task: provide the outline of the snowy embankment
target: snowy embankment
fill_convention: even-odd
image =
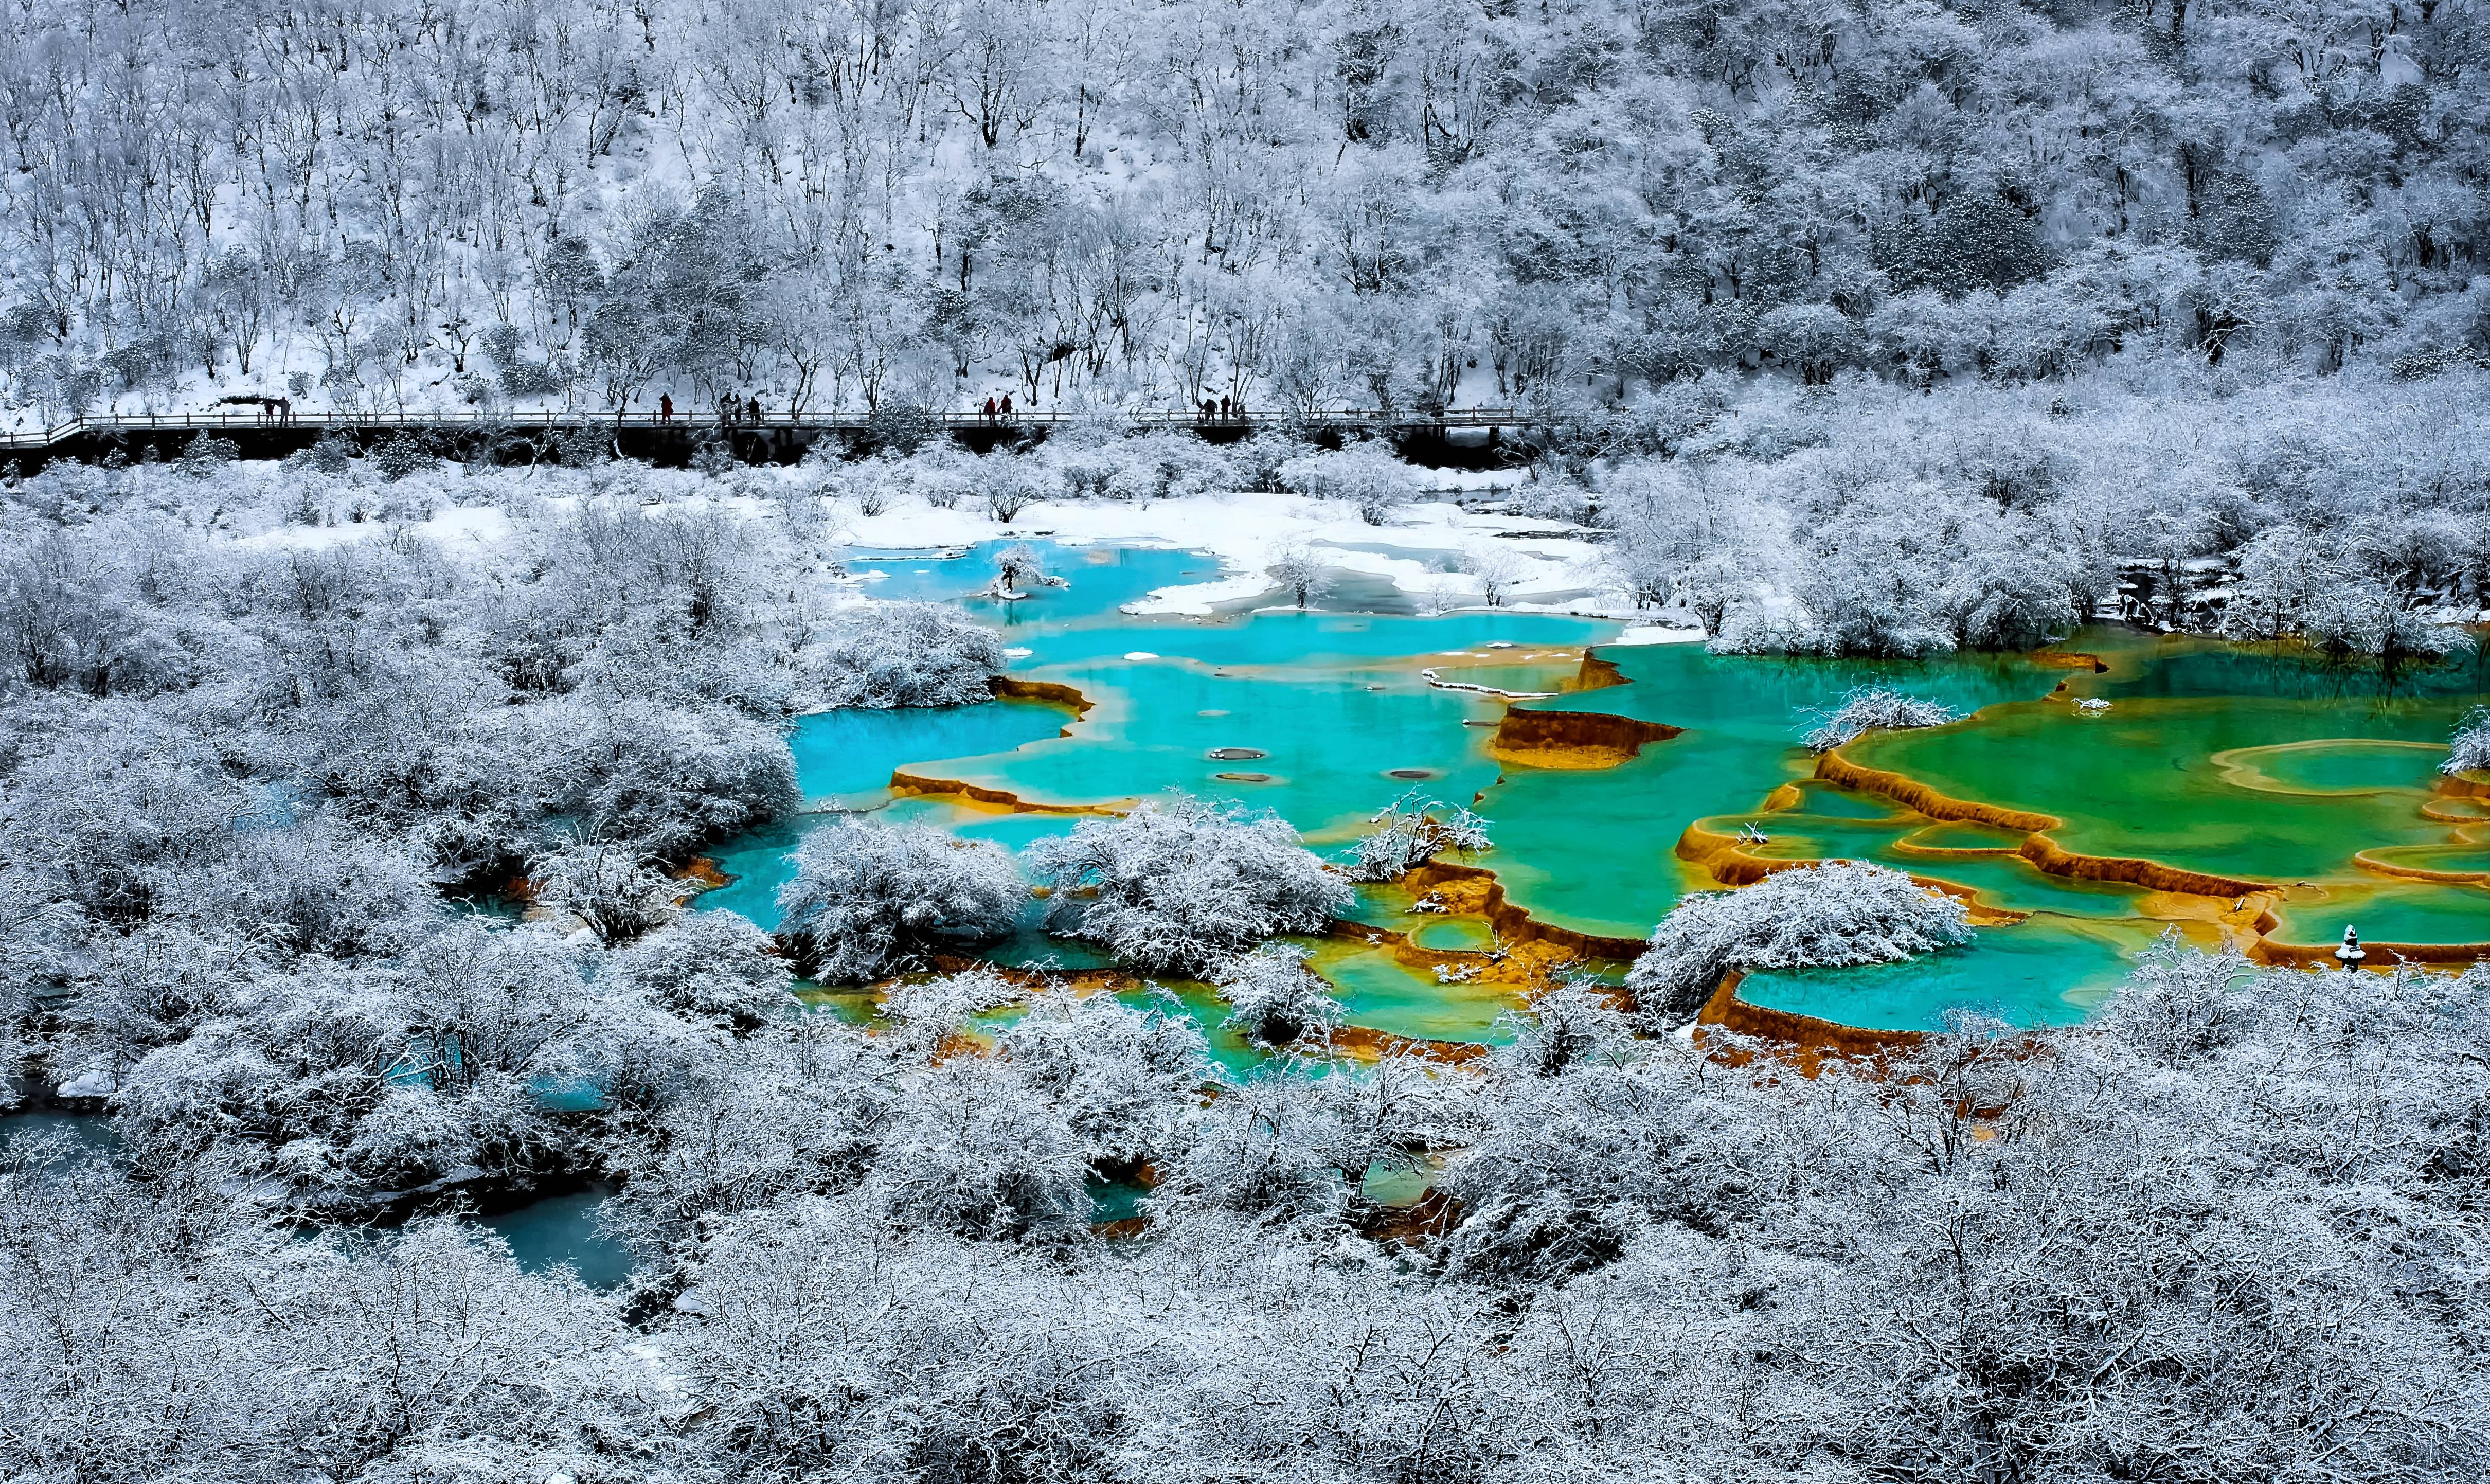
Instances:
[[[1029,504],[1006,523],[970,501],[941,508],[911,495],[868,515],[840,498],[811,497],[803,537],[833,557],[843,548],[958,551],[987,540],[1042,539],[1067,546],[1144,545],[1205,552],[1221,562],[1216,579],[1161,588],[1124,608],[1134,615],[1208,616],[1255,604],[1291,606],[1268,568],[1285,554],[1310,559],[1323,573],[1321,588],[1382,582],[1424,613],[1481,607],[1626,619],[1642,618],[1619,584],[1598,532],[1566,521],[1467,508],[1461,501],[1494,496],[1521,476],[1437,471],[1428,497],[1396,507],[1384,524],[1369,524],[1350,504],[1282,492],[1233,490],[1147,501],[1045,500]],[[317,549],[402,529],[456,552],[505,543],[526,523],[526,513],[506,506],[451,504],[466,493],[454,478],[435,476],[438,493],[406,501],[422,518],[341,520],[333,524],[275,524],[235,535],[239,544]],[[729,483],[676,472],[644,472],[638,480],[643,508],[651,514],[714,509],[783,526],[798,470],[755,470]],[[524,504],[547,513],[571,507],[593,486],[561,473]],[[1662,624],[1635,626],[1620,643],[1700,641],[1701,629]]]
[[[1494,586],[1497,606],[1519,610],[1623,617],[1633,608],[1605,563],[1595,533],[1566,522],[1468,509],[1446,497],[1401,506],[1385,525],[1369,525],[1347,505],[1286,493],[1239,491],[1142,502],[1040,502],[1005,526],[970,508],[940,509],[911,500],[876,516],[858,516],[840,522],[846,541],[862,547],[950,548],[997,538],[1046,538],[1067,546],[1109,544],[1161,545],[1206,552],[1220,559],[1223,573],[1215,580],[1159,588],[1124,610],[1137,615],[1209,616],[1276,593],[1280,586],[1266,571],[1283,552],[1306,552],[1328,573],[1384,580],[1426,612],[1482,606]]]

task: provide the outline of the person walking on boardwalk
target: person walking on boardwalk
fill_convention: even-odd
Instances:
[[[1000,398],[999,411],[1002,421],[1008,422],[1012,420],[1013,414],[1013,403],[1011,394],[1007,393]]]
[[[661,393],[658,412],[661,425],[670,424],[673,417],[673,404],[670,393]]]
[[[1228,395],[1222,395],[1218,400],[1218,416],[1223,422],[1231,417],[1231,398]]]
[[[994,396],[990,395],[985,399],[982,411],[982,420],[988,423],[994,423],[998,419],[998,403]]]
[[[748,398],[749,423],[756,427],[761,426],[763,420],[763,407],[756,393]]]

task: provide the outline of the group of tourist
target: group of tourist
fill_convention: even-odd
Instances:
[[[743,426],[759,427],[764,422],[764,409],[757,395],[728,392],[720,393],[716,406],[716,423],[721,428]],[[674,422],[675,407],[670,392],[659,396],[657,413],[660,425],[670,425]]]
[[[756,394],[726,393],[719,395],[717,406],[717,425],[724,428],[761,425],[764,420],[762,405]],[[1206,397],[1200,403],[1199,420],[1204,422],[1244,417],[1241,400],[1223,395],[1215,399]],[[981,422],[992,424],[1014,422],[1016,418],[1012,393],[986,396],[978,414]],[[658,400],[658,419],[660,425],[672,425],[675,410],[671,393],[661,394]]]

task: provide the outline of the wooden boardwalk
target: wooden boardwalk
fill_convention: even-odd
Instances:
[[[592,431],[612,433],[618,449],[686,453],[705,441],[761,446],[766,460],[794,455],[825,435],[854,442],[892,425],[859,414],[776,414],[722,425],[714,416],[661,418],[657,413],[589,410],[525,412],[304,413],[277,419],[252,409],[215,408],[172,415],[87,415],[39,430],[0,433],[0,454],[20,451],[42,458],[115,447],[151,446],[172,455],[202,432],[232,440],[250,457],[277,456],[333,433],[366,446],[404,434],[456,444]],[[1209,418],[1178,410],[1107,414],[1026,412],[994,419],[977,412],[945,412],[903,420],[914,432],[946,432],[975,445],[1039,439],[1056,429],[1083,425],[1189,432],[1226,442],[1263,429],[1299,429],[1330,437],[1357,434],[1475,442],[1449,436],[1469,429],[1485,435],[1544,421],[1515,408],[1475,408],[1435,413],[1333,409],[1312,415],[1256,412]]]

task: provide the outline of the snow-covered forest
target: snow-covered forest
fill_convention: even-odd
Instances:
[[[1874,1061],[1797,1063],[1688,1022],[1729,973],[1919,959],[2001,920],[1894,868],[1834,860],[1684,898],[1605,979],[1565,965],[1457,1055],[1356,1026],[1305,949],[1375,882],[1492,850],[1493,806],[1395,772],[1366,836],[1317,855],[1286,818],[1222,799],[1164,797],[1009,847],[919,823],[833,821],[803,834],[770,921],[691,908],[713,853],[806,809],[789,734],[807,713],[991,706],[1025,648],[952,604],[874,599],[850,552],[994,543],[992,606],[1042,606],[1062,588],[1037,537],[1206,552],[1217,571],[1126,605],[1151,620],[1319,608],[1345,583],[1409,615],[1574,615],[1717,654],[1884,660],[2035,649],[2109,620],[2314,660],[2384,696],[2404,665],[2483,661],[2490,570],[2490,18],[2479,0],[1342,2],[951,0],[18,0],[0,21],[0,408],[18,427],[282,393],[306,412],[711,409],[721,394],[876,420],[852,456],[652,469],[583,435],[459,463],[413,433],[250,463],[205,436],[185,455],[0,469],[0,1480],[755,1484],[1503,1484],[1636,1480],[2045,1484],[2474,1480],[2490,1468],[2490,969],[2276,970],[2165,937],[2083,1024],[2038,1033],[1971,1015]],[[1527,414],[1501,470],[1430,470],[1294,414],[1481,406]],[[631,1270],[610,1291],[519,1258],[478,1212],[590,1188]],[[1792,753],[1959,719],[1930,700],[1864,685],[1786,726]],[[1086,419],[975,455],[911,416],[1004,394]],[[2468,710],[2448,742],[2398,742],[2454,789],[2490,787],[2490,712]],[[1278,419],[1231,443],[1117,421],[1217,398]],[[1080,974],[975,961],[1021,933],[1111,966]]]
[[[9,401],[36,421],[88,408],[196,406],[229,391],[291,393],[305,407],[710,406],[719,391],[762,391],[773,411],[921,403],[959,409],[1003,389],[1047,407],[1196,407],[1205,395],[1253,408],[1672,405],[1716,373],[1758,370],[1810,386],[1861,373],[1905,382],[2062,380],[2136,347],[2162,347],[2241,379],[2370,363],[2419,377],[2490,356],[2482,273],[2485,18],[2477,0],[1800,4],[1749,0],[1239,3],[1235,0],[890,0],[282,3],[130,0],[12,6],[0,25],[0,335]]]

